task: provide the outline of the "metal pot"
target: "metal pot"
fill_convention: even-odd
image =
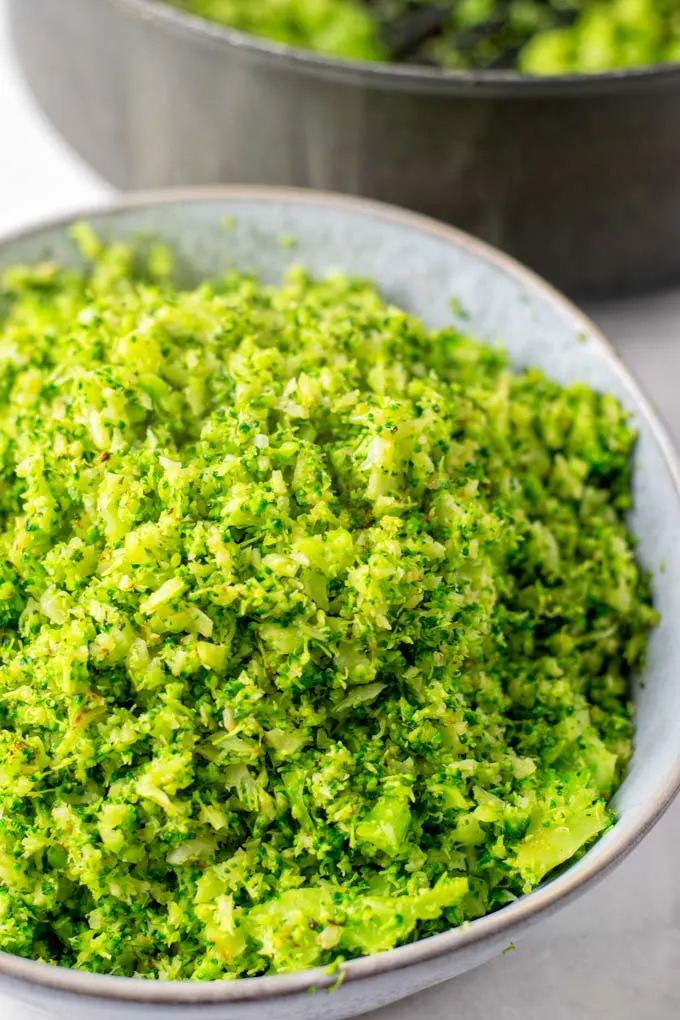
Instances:
[[[228,182],[300,185],[380,198],[447,220],[510,252],[573,294],[599,296],[664,285],[680,277],[680,65],[598,75],[539,79],[508,72],[448,73],[422,68],[333,60],[229,31],[177,11],[159,0],[9,0],[10,19],[18,54],[35,95],[60,132],[81,155],[115,185],[125,188]]]

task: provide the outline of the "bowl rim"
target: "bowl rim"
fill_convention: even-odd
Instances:
[[[360,83],[378,88],[408,91],[430,91],[468,95],[483,93],[518,95],[523,96],[589,94],[620,89],[623,83],[639,87],[661,85],[680,81],[680,62],[646,65],[589,74],[530,75],[514,70],[446,70],[406,64],[355,60],[328,56],[233,29],[173,6],[169,0],[107,0],[110,4],[145,22],[150,22],[180,35],[197,37],[222,48],[233,47],[261,60],[318,77],[339,81]]]
[[[372,200],[319,191],[286,187],[222,185],[134,192],[118,200],[102,203],[1,235],[0,248],[56,230],[62,230],[82,218],[94,222],[145,208],[189,205],[220,201],[304,205],[364,216],[448,242],[471,253],[509,275],[528,290],[541,295],[569,317],[579,333],[584,333],[603,353],[636,402],[639,416],[645,419],[680,499],[680,467],[671,438],[641,388],[599,328],[568,299],[532,271],[506,254],[456,228],[417,213]],[[615,822],[606,843],[596,844],[591,852],[553,880],[499,910],[460,927],[388,951],[348,961],[340,967],[342,983],[360,981],[431,961],[488,941],[509,937],[584,892],[628,855],[664,813],[680,789],[680,748],[674,765],[653,797],[638,807],[632,820]],[[205,982],[155,980],[102,975],[56,966],[0,952],[0,980],[30,985],[85,998],[151,1005],[216,1005],[266,1001],[326,989],[338,983],[338,973],[319,968],[287,974]]]

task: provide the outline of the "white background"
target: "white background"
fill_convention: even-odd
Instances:
[[[678,1020],[680,1016],[680,800],[627,862],[598,889],[537,928],[512,952],[466,976],[401,1004],[370,1015],[375,1020],[521,1020]],[[112,191],[61,144],[27,95],[11,54],[0,0],[0,235],[53,215],[85,208],[106,200]],[[680,445],[680,288],[676,292],[590,310],[637,373]],[[39,1015],[0,996],[0,1020],[35,1020]]]

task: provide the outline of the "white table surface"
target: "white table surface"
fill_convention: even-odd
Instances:
[[[680,1016],[680,806],[679,800],[630,859],[592,893],[533,930],[515,951],[448,984],[371,1015],[370,1020],[530,1020],[677,1020]],[[79,210],[106,200],[112,191],[63,146],[28,97],[12,59],[4,19],[4,8],[0,5],[0,234],[36,222],[47,216]],[[680,443],[680,289],[673,293],[590,309],[635,371]],[[40,1015],[0,996],[0,1020],[35,1020]]]

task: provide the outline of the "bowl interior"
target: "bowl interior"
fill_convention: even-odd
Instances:
[[[87,217],[104,239],[124,239],[149,234],[169,242],[187,279],[216,275],[231,266],[257,271],[264,279],[277,282],[290,264],[302,264],[316,275],[339,271],[376,280],[387,297],[436,328],[456,320],[453,302],[465,312],[464,328],[481,339],[506,346],[515,366],[535,365],[563,384],[582,380],[597,389],[615,394],[629,410],[640,434],[635,471],[635,508],[630,521],[639,542],[639,559],[654,578],[655,599],[664,619],[652,637],[647,675],[634,691],[637,708],[636,749],[628,775],[615,799],[620,820],[580,862],[527,898],[546,908],[609,865],[642,836],[669,801],[680,781],[680,541],[679,477],[668,440],[638,388],[594,326],[574,308],[531,273],[477,241],[415,215],[352,199],[265,189],[220,189],[151,197]],[[0,267],[53,257],[74,264],[79,260],[64,224],[57,224],[0,243]],[[510,929],[527,914],[520,901],[495,915],[494,925]],[[444,950],[455,949],[455,932],[425,941]],[[469,926],[481,936],[491,931],[488,917]],[[414,946],[383,955],[408,954],[413,963],[419,950]],[[364,960],[348,966],[361,969]],[[285,241],[294,237],[295,248]]]

